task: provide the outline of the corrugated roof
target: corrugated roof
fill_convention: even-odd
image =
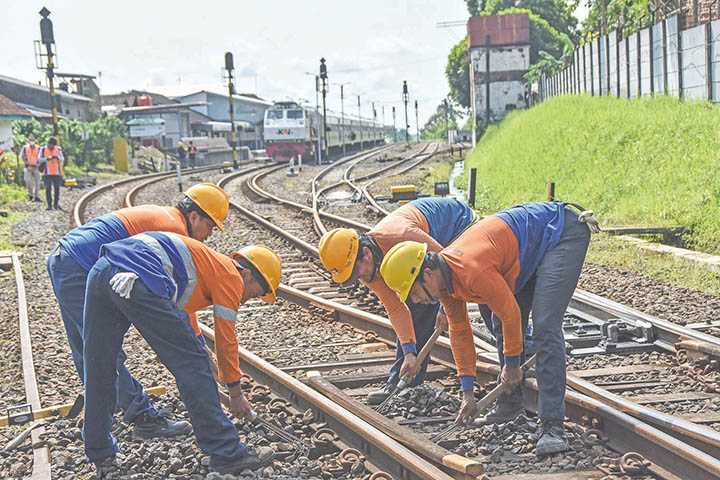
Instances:
[[[0,117],[32,117],[32,114],[26,109],[18,105],[7,97],[0,95]]]
[[[225,97],[228,96],[227,86],[220,84],[205,84],[185,85],[181,85],[157,86],[151,87],[152,90],[163,95],[174,98],[186,97],[198,93],[205,92]],[[260,98],[255,95],[250,96],[241,94],[235,94],[234,97],[240,100],[267,106],[271,106],[273,103]]]
[[[45,92],[49,92],[48,88],[44,86],[18,79],[10,77],[4,75],[0,75],[0,81],[11,83],[29,88],[31,88]],[[55,93],[63,97],[71,98],[77,100],[90,102],[94,101],[91,98],[80,95],[73,93],[66,92],[56,87]]]

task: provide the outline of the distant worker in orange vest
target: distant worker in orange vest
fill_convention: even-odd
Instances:
[[[40,169],[44,174],[44,181],[46,192],[47,210],[55,209],[60,210],[59,202],[60,198],[60,187],[62,182],[64,158],[62,150],[58,145],[56,137],[50,137],[46,146],[41,149],[40,156]]]
[[[40,151],[40,147],[36,143],[34,137],[30,136],[28,138],[28,143],[23,146],[21,150],[20,155],[24,163],[24,179],[28,192],[28,197],[30,201],[39,202],[40,178],[40,174],[38,167]]]

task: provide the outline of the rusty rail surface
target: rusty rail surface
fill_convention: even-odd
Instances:
[[[41,410],[41,405],[33,357],[32,344],[29,322],[26,293],[21,264],[18,254],[14,252],[10,254],[13,267],[17,292],[19,327],[19,332],[25,394],[25,403],[30,405],[33,411]],[[35,480],[49,480],[51,476],[50,451],[48,446],[42,439],[46,429],[42,426],[33,429],[31,435],[33,454],[33,464],[31,478]]]

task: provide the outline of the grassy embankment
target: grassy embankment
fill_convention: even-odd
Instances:
[[[477,167],[477,207],[483,212],[491,212],[518,203],[545,199],[547,180],[556,181],[558,198],[580,204],[595,211],[603,225],[638,225],[687,226],[693,231],[683,239],[689,247],[720,255],[720,135],[717,127],[720,123],[720,110],[708,103],[680,102],[670,98],[631,100],[582,96],[558,97],[527,111],[515,112],[485,134],[466,163],[466,169]],[[589,261],[635,270],[659,279],[715,294],[720,293],[720,276],[665,256],[649,255],[616,239],[600,235],[592,244]]]

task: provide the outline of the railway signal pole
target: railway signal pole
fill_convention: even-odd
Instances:
[[[416,99],[414,102],[416,121],[416,131],[417,129],[416,138],[416,142],[420,142],[420,128],[419,123],[418,106],[418,102]]]
[[[408,111],[408,106],[409,96],[408,92],[407,81],[403,80],[403,91],[402,95],[405,109],[405,131],[406,143],[409,143],[409,132]]]
[[[394,142],[397,142],[397,138],[396,119],[396,110],[394,105],[392,108],[393,126]]]
[[[357,98],[358,113],[359,123],[360,145],[360,150],[363,150],[363,128],[361,114],[361,102],[360,95],[358,95]]]
[[[54,84],[54,70],[55,66],[54,61],[53,45],[55,44],[53,26],[52,21],[48,18],[51,12],[44,6],[39,13],[42,17],[40,23],[41,41],[35,41],[37,65],[39,69],[45,69],[48,81],[48,85],[50,98],[51,114],[53,136],[58,137],[58,116]],[[42,66],[42,56],[46,57],[46,65]],[[42,53],[40,44],[45,47],[46,53]]]
[[[316,157],[318,165],[322,164],[322,156],[321,133],[320,131],[321,127],[319,124],[317,127],[317,153]],[[320,82],[320,77],[317,75],[315,75],[316,100],[316,113],[319,117],[319,104]]]
[[[342,153],[344,157],[346,154],[345,131],[344,112],[344,84],[340,84],[341,100],[341,133]]]
[[[327,85],[327,68],[325,64],[325,59],[321,57],[320,62],[320,78],[322,81],[322,89],[323,111],[323,133],[322,137],[324,144],[324,152],[326,160],[328,159],[327,125],[326,103]]]
[[[225,52],[225,69],[227,70],[228,86],[229,116],[231,127],[230,142],[232,150],[233,166],[234,170],[238,168],[238,162],[237,141],[234,117],[234,100],[233,96],[235,92],[235,88],[233,82],[234,61],[232,52]]]

